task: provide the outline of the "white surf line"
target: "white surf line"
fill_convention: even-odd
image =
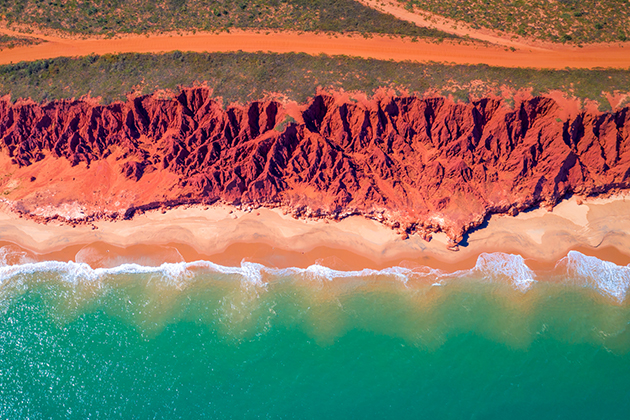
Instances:
[[[488,30],[489,33],[475,30],[465,23],[424,11],[416,11],[412,12],[406,9],[399,4],[388,0],[355,0],[366,6],[379,11],[392,15],[396,18],[416,24],[417,26],[435,29],[448,33],[464,37],[468,36],[469,38],[488,42],[494,44],[522,49],[527,49],[546,50],[545,48],[537,47],[522,41],[518,41],[496,35],[492,35],[492,31]]]

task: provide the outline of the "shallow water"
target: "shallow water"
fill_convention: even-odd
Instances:
[[[341,272],[314,265],[306,269],[274,270],[255,264],[227,268],[204,261],[151,267],[129,264],[110,269],[92,269],[86,264],[24,261],[0,267],[0,418],[314,418],[518,418],[626,418],[630,408],[630,307],[626,302],[630,269],[572,252],[550,272],[532,272],[519,255],[481,254],[475,269],[450,273],[424,268],[408,269],[397,267],[381,271]]]

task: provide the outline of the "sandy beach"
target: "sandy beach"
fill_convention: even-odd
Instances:
[[[630,202],[624,194],[612,197],[581,200],[574,197],[562,202],[551,211],[541,208],[513,216],[493,216],[486,225],[470,233],[456,252],[448,249],[445,234],[435,234],[429,243],[416,234],[404,239],[395,232],[375,221],[359,216],[352,216],[337,222],[324,220],[298,220],[275,209],[241,210],[227,205],[180,207],[165,211],[151,211],[123,221],[98,221],[93,225],[70,226],[56,223],[42,224],[23,218],[5,209],[0,214],[0,245],[4,246],[6,262],[11,263],[11,255],[25,254],[31,259],[85,262],[94,267],[109,267],[128,262],[156,265],[166,262],[206,260],[225,265],[239,265],[243,260],[280,268],[292,266],[303,267],[316,263],[340,270],[371,268],[378,269],[394,266],[427,266],[449,271],[473,267],[479,254],[483,252],[502,252],[522,255],[532,269],[550,268],[571,249],[622,265],[630,264]]]

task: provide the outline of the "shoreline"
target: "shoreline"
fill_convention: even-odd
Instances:
[[[394,266],[413,267],[424,266],[450,272],[474,267],[480,253],[500,252],[521,255],[529,267],[535,270],[549,270],[572,249],[620,265],[630,265],[630,201],[624,193],[613,197],[581,200],[574,197],[561,202],[551,210],[539,208],[513,216],[492,216],[483,226],[469,233],[458,251],[447,250],[447,235],[437,233],[429,243],[416,234],[404,239],[393,230],[375,221],[359,216],[352,216],[339,221],[295,219],[276,209],[241,210],[227,205],[201,206],[182,206],[164,211],[149,211],[130,220],[114,221],[95,221],[93,225],[41,224],[4,209],[0,210],[0,242],[7,263],[21,254],[35,261],[66,261],[85,262],[94,268],[115,266],[129,261],[145,265],[158,265],[164,262],[188,262],[204,260],[227,266],[239,266],[242,260],[276,268],[301,267],[318,264],[339,270],[381,269]]]

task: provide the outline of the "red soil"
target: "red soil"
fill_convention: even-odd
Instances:
[[[67,56],[85,56],[91,54],[110,54],[134,52],[141,53],[158,53],[176,50],[200,52],[219,52],[240,51],[249,52],[266,51],[279,53],[300,52],[311,54],[344,55],[385,60],[426,62],[430,61],[463,64],[486,64],[494,66],[564,69],[568,67],[577,68],[630,68],[630,43],[590,45],[581,48],[558,45],[543,49],[535,47],[519,47],[512,51],[502,46],[452,42],[445,41],[440,43],[422,40],[416,42],[406,39],[375,35],[367,39],[359,36],[345,35],[332,36],[318,33],[272,32],[267,34],[253,31],[234,30],[229,33],[206,33],[200,32],[193,34],[131,35],[111,39],[97,38],[78,39],[36,34],[39,39],[45,41],[37,45],[21,46],[0,51],[0,64],[5,64]],[[0,33],[15,36],[24,36],[24,34],[0,28]]]
[[[303,106],[287,107],[272,101],[222,108],[205,88],[188,89],[172,100],[147,96],[105,106],[82,101],[0,103],[0,167],[6,175],[0,182],[0,191],[15,211],[44,220],[60,217],[75,221],[129,217],[138,211],[186,203],[211,203],[219,201],[246,206],[283,206],[297,216],[339,218],[356,213],[380,220],[404,233],[444,231],[454,243],[461,241],[466,231],[481,224],[489,213],[515,213],[539,204],[552,205],[569,193],[586,195],[630,187],[630,107],[611,113],[584,111],[568,117],[552,98],[534,98],[517,103],[513,111],[494,98],[457,105],[443,98],[379,97],[356,103],[340,96],[320,94]]]

